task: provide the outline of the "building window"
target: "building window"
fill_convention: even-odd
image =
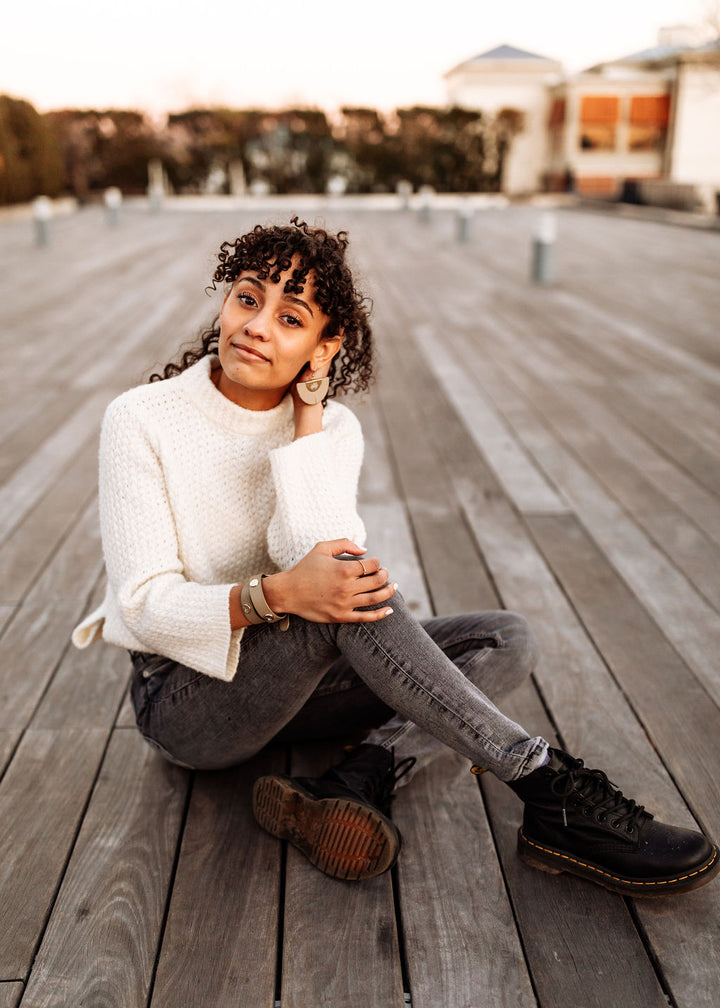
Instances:
[[[630,151],[662,151],[665,143],[669,118],[670,100],[669,95],[645,95],[631,97],[629,133],[628,138],[628,147]]]
[[[615,150],[617,141],[617,126],[619,115],[619,98],[614,96],[593,96],[583,96],[581,103],[581,124],[579,145],[582,150]]]

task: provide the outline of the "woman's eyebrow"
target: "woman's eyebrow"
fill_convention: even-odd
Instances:
[[[283,300],[300,305],[306,309],[313,318],[315,314],[309,304],[300,298],[283,291]],[[253,276],[240,274],[236,282],[247,282],[264,292],[265,290],[265,284],[257,278]]]
[[[241,274],[237,279],[236,282],[246,282],[258,288],[259,290],[264,291],[266,286],[260,280],[253,276]]]
[[[290,302],[303,306],[309,313],[313,318],[314,316],[311,306],[303,300],[293,295],[283,292],[283,299]]]

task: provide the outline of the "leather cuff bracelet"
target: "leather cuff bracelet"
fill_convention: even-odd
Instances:
[[[279,622],[281,630],[287,630],[289,625],[289,615],[275,613],[268,604],[262,588],[262,580],[266,575],[257,575],[249,579],[247,583],[242,586],[241,593],[241,605],[245,616],[251,624],[274,623]]]

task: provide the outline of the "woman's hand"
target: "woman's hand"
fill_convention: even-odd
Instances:
[[[290,389],[294,407],[295,440],[306,435],[320,432],[322,428],[323,407],[321,403],[311,405],[304,403],[298,394],[296,387],[298,382],[304,382],[314,378],[319,379],[327,377],[332,361],[332,357],[328,362],[313,371],[310,367],[305,368],[293,383]]]
[[[364,558],[365,550],[345,538],[328,542],[320,542],[291,569],[266,577],[263,582],[264,593],[268,603],[275,612],[287,612],[298,615],[307,620],[320,623],[353,623],[378,621],[391,614],[392,608],[380,605],[392,597],[398,586],[388,583],[388,573],[377,558]],[[342,560],[336,559],[344,553],[358,559]],[[362,607],[377,606],[381,608],[366,610]]]

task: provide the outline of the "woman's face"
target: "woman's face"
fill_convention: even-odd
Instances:
[[[217,384],[220,391],[235,403],[249,409],[264,410],[276,406],[307,364],[317,371],[327,366],[339,348],[341,339],[320,340],[328,318],[314,301],[314,285],[310,274],[300,295],[286,292],[284,288],[292,273],[292,266],[275,284],[268,278],[262,280],[252,271],[243,271],[234,282],[223,303],[219,318],[220,332],[218,349],[221,371]]]

